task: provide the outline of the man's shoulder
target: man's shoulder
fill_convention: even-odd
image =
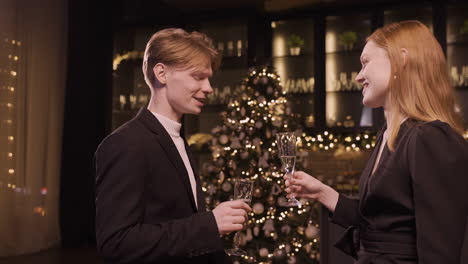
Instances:
[[[148,140],[150,132],[138,119],[135,118],[128,121],[116,129],[110,134],[104,138],[102,142],[98,145],[97,151],[110,145],[114,147],[122,146],[126,148],[137,147],[144,146]]]

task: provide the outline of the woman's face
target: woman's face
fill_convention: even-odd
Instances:
[[[363,50],[360,59],[362,66],[362,68],[355,80],[363,84],[363,88],[362,92],[363,96],[363,104],[368,107],[374,108],[381,107],[385,108],[388,95],[388,86],[391,74],[391,64],[386,50],[380,47],[372,41],[368,41]]]

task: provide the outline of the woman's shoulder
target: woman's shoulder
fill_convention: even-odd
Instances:
[[[424,122],[424,121],[413,120],[409,120],[407,125],[408,133],[408,143],[414,147],[420,147],[424,146],[427,147],[431,146],[435,148],[442,149],[448,148],[454,151],[458,150],[465,153],[468,153],[468,141],[461,135],[454,130],[450,125],[445,122],[438,120]]]
[[[465,139],[458,133],[447,123],[439,120],[427,121],[421,121],[412,119],[408,121],[408,126],[414,136],[430,137],[434,139],[449,137],[449,138],[453,138],[465,141]]]

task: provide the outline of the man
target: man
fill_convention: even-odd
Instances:
[[[98,250],[108,263],[204,263],[231,263],[223,251],[223,242],[219,235],[241,230],[251,209],[245,202],[238,200],[221,203],[211,212],[206,211],[200,181],[194,166],[194,160],[184,139],[180,136],[181,120],[183,114],[198,114],[212,90],[209,79],[220,64],[219,54],[213,47],[211,40],[203,34],[196,32],[188,33],[181,29],[165,29],[154,34],[147,44],[144,56],[143,70],[146,81],[151,90],[151,99],[147,108],[141,109],[137,116],[116,130],[101,143],[96,152],[96,231]]]

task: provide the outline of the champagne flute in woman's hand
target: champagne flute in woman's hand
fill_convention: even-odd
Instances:
[[[278,149],[278,154],[281,160],[283,168],[285,172],[285,175],[291,178],[294,173],[296,157],[296,149],[297,139],[293,132],[287,132],[285,133],[277,133],[276,136],[277,140],[276,142]],[[302,204],[295,198],[293,194],[291,194],[287,202],[284,206],[301,206]]]

